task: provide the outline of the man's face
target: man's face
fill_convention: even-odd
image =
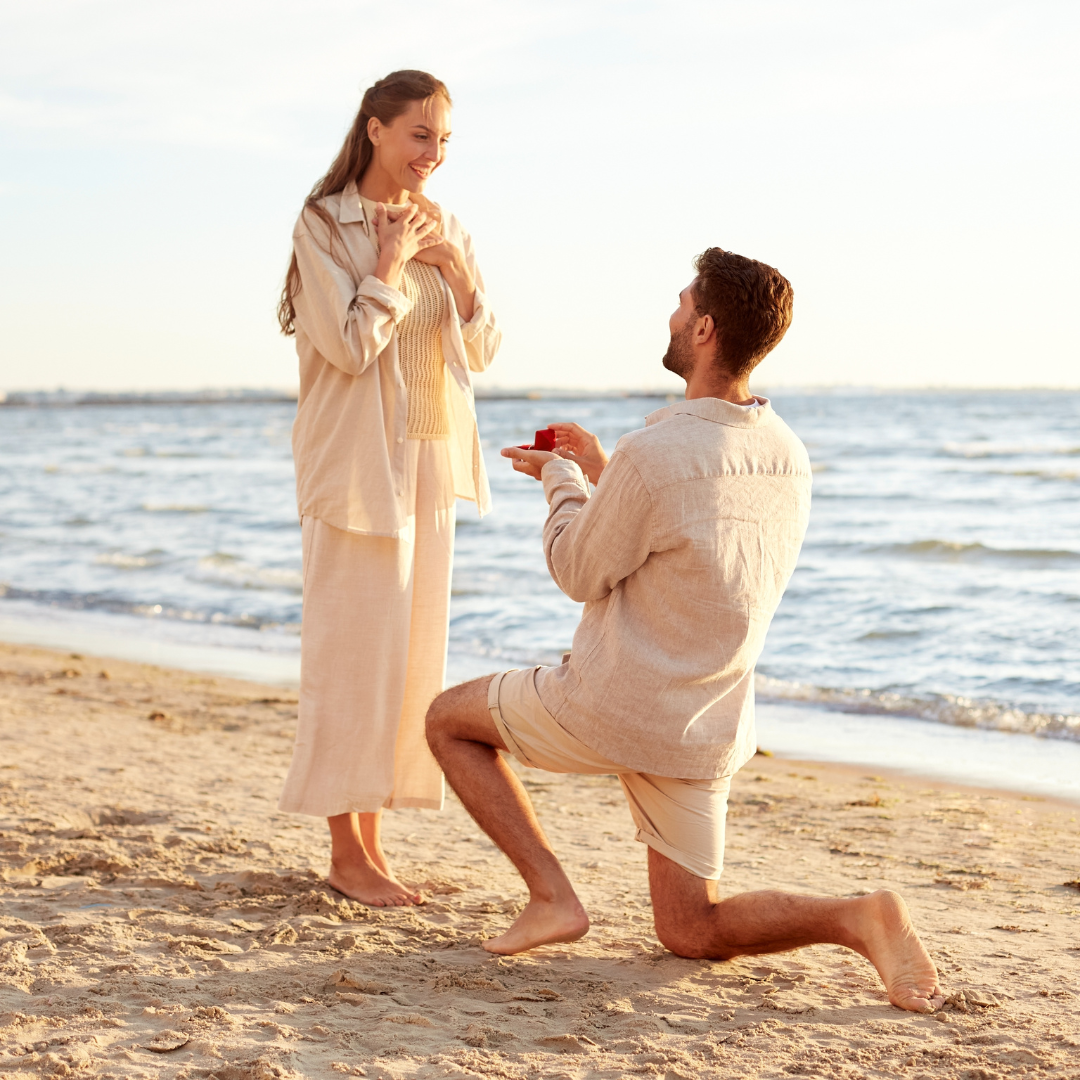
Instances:
[[[691,339],[698,316],[693,297],[693,281],[679,293],[679,306],[672,314],[669,320],[670,343],[662,361],[664,367],[688,381],[693,371],[695,358]]]

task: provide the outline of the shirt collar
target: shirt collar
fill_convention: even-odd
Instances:
[[[338,214],[338,222],[343,224],[362,222],[367,232],[369,226],[367,216],[361,203],[357,184],[351,180],[342,191]]]
[[[775,415],[768,398],[756,396],[755,400],[759,403],[758,408],[748,409],[720,398],[706,397],[680,401],[651,413],[645,418],[647,426],[667,420],[681,414],[687,414],[727,426],[748,428],[762,426],[771,422]]]

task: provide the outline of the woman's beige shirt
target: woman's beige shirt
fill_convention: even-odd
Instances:
[[[337,528],[356,533],[408,538],[413,528],[406,498],[407,393],[400,366],[395,328],[410,309],[409,299],[374,276],[378,256],[369,237],[375,228],[365,215],[355,183],[321,201],[338,226],[333,249],[343,266],[332,257],[329,230],[313,213],[302,213],[292,236],[302,285],[294,298],[301,387],[293,437],[299,516],[311,515]],[[470,237],[453,214],[443,217],[443,236],[462,249],[476,283],[474,315],[467,323],[459,318],[451,289],[443,282],[446,315],[442,326],[442,348],[449,376],[445,381],[451,432],[449,445],[455,495],[477,502],[481,516],[490,509],[490,492],[481,453],[470,372],[486,370],[496,354],[502,337],[487,299]]]

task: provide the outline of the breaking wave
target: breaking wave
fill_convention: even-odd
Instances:
[[[209,508],[205,505],[199,504],[150,503],[145,501],[140,508],[145,512],[150,513],[200,514],[207,512]]]
[[[1080,552],[1052,549],[1011,549],[995,548],[978,542],[964,543],[933,539],[904,543],[876,549],[894,554],[954,561],[976,562],[981,561],[1038,562],[1080,562]]]
[[[237,612],[193,608],[169,603],[139,603],[112,596],[93,593],[84,593],[61,589],[51,590],[23,589],[0,583],[0,599],[23,600],[49,607],[83,611],[97,611],[136,616],[151,619],[175,620],[194,624],[225,625],[260,630],[281,630],[292,633],[299,631],[299,623],[272,617],[265,613]]]
[[[821,687],[784,681],[758,674],[756,682],[756,696],[763,701],[801,702],[825,706],[834,711],[875,715],[905,716],[954,726],[1032,735],[1080,742],[1080,714],[1032,712],[993,701],[973,699],[951,694],[908,695],[891,692],[862,689]]]
[[[989,442],[977,442],[973,443],[946,443],[942,448],[942,453],[947,456],[971,459],[1000,458],[1039,456],[1080,456],[1080,446],[1072,445],[1045,445],[1039,446],[1016,444],[997,444]]]
[[[160,565],[163,560],[164,553],[159,550],[141,555],[135,555],[118,552],[101,553],[94,558],[94,564],[108,566],[126,570],[132,570],[150,568]]]
[[[246,562],[228,553],[218,552],[199,560],[196,576],[201,580],[236,588],[285,590],[295,592],[302,591],[303,578],[299,571],[286,569],[261,567]]]

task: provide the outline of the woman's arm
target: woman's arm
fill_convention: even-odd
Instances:
[[[475,304],[476,284],[471,271],[460,249],[454,246],[451,261],[440,268],[453,294],[460,319],[467,323],[472,319],[475,312]]]
[[[441,211],[436,204],[422,196],[413,195],[427,215],[439,217],[439,226],[435,235],[447,234],[450,239],[438,247],[429,247],[416,257],[422,261],[443,260],[447,265],[440,267],[454,297],[466,354],[466,362],[470,371],[479,372],[486,370],[496,356],[501,340],[501,333],[484,292],[484,281],[477,262],[471,237],[452,216],[445,231]]]
[[[471,319],[462,321],[461,330],[466,352],[466,362],[472,372],[482,372],[490,366],[498,351],[502,335],[486,295],[483,277],[477,262],[471,236],[460,229],[462,238],[461,247],[475,284],[473,313]]]
[[[404,294],[373,275],[366,277],[357,285],[353,275],[329,255],[329,237],[317,237],[301,222],[294,234],[294,247],[302,286],[294,298],[298,325],[321,355],[347,375],[360,375],[389,344],[395,325],[410,311],[411,303]]]
[[[419,261],[438,267],[452,292],[459,317],[466,323],[471,321],[475,313],[475,299],[476,285],[474,277],[463,250],[443,238],[439,243],[432,244],[417,252],[415,258]]]
[[[438,267],[452,292],[459,317],[466,323],[471,321],[475,313],[476,285],[472,272],[461,249],[443,240],[440,244],[421,250],[415,257],[419,261]]]
[[[474,312],[471,320],[463,324],[461,328],[466,350],[467,363],[471,371],[482,372],[491,365],[500,347],[502,335],[486,295],[483,276],[477,263],[471,238],[467,232],[464,236],[464,253],[476,284],[474,296]]]

